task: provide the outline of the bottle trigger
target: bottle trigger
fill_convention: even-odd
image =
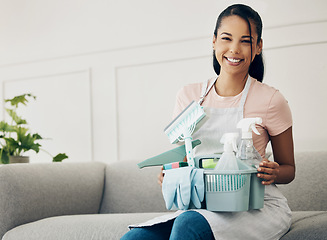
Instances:
[[[251,128],[252,128],[253,132],[257,134],[257,135],[261,135],[260,134],[256,127],[255,128],[255,124],[253,124]]]

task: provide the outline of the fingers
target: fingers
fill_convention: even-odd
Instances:
[[[157,183],[162,187],[163,178],[163,174],[158,174],[158,179]]]
[[[263,179],[262,184],[267,185],[269,185],[275,182],[275,180],[277,177],[279,173],[279,164],[275,162],[270,161],[266,159],[264,159],[260,164],[258,170],[259,173],[256,175],[260,178]]]
[[[157,177],[158,179],[158,183],[162,188],[163,177],[164,179],[163,167],[161,167],[161,171],[158,175]]]

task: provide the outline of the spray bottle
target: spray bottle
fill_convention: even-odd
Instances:
[[[255,124],[261,124],[263,120],[259,117],[256,118],[244,118],[237,123],[237,128],[241,128],[242,130],[242,134],[241,141],[236,157],[241,160],[242,160],[249,165],[253,167],[258,168],[260,163],[262,159],[261,155],[258,153],[253,144],[252,133],[252,131],[258,135],[260,135],[260,134],[257,129],[256,130]]]
[[[239,135],[238,133],[225,133],[222,137],[220,141],[224,146],[224,151],[216,166],[214,170],[239,170],[236,157],[234,151],[237,152],[237,147],[236,142]]]

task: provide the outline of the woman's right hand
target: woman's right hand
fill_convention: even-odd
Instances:
[[[161,168],[161,171],[158,175],[158,183],[162,188],[162,184],[164,176],[163,169],[163,165]]]

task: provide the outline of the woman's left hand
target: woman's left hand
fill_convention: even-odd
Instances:
[[[258,172],[257,176],[262,179],[263,179],[262,184],[267,185],[269,185],[275,182],[275,179],[278,177],[279,173],[279,164],[276,162],[269,161],[268,159],[263,159],[260,163],[259,165]]]

